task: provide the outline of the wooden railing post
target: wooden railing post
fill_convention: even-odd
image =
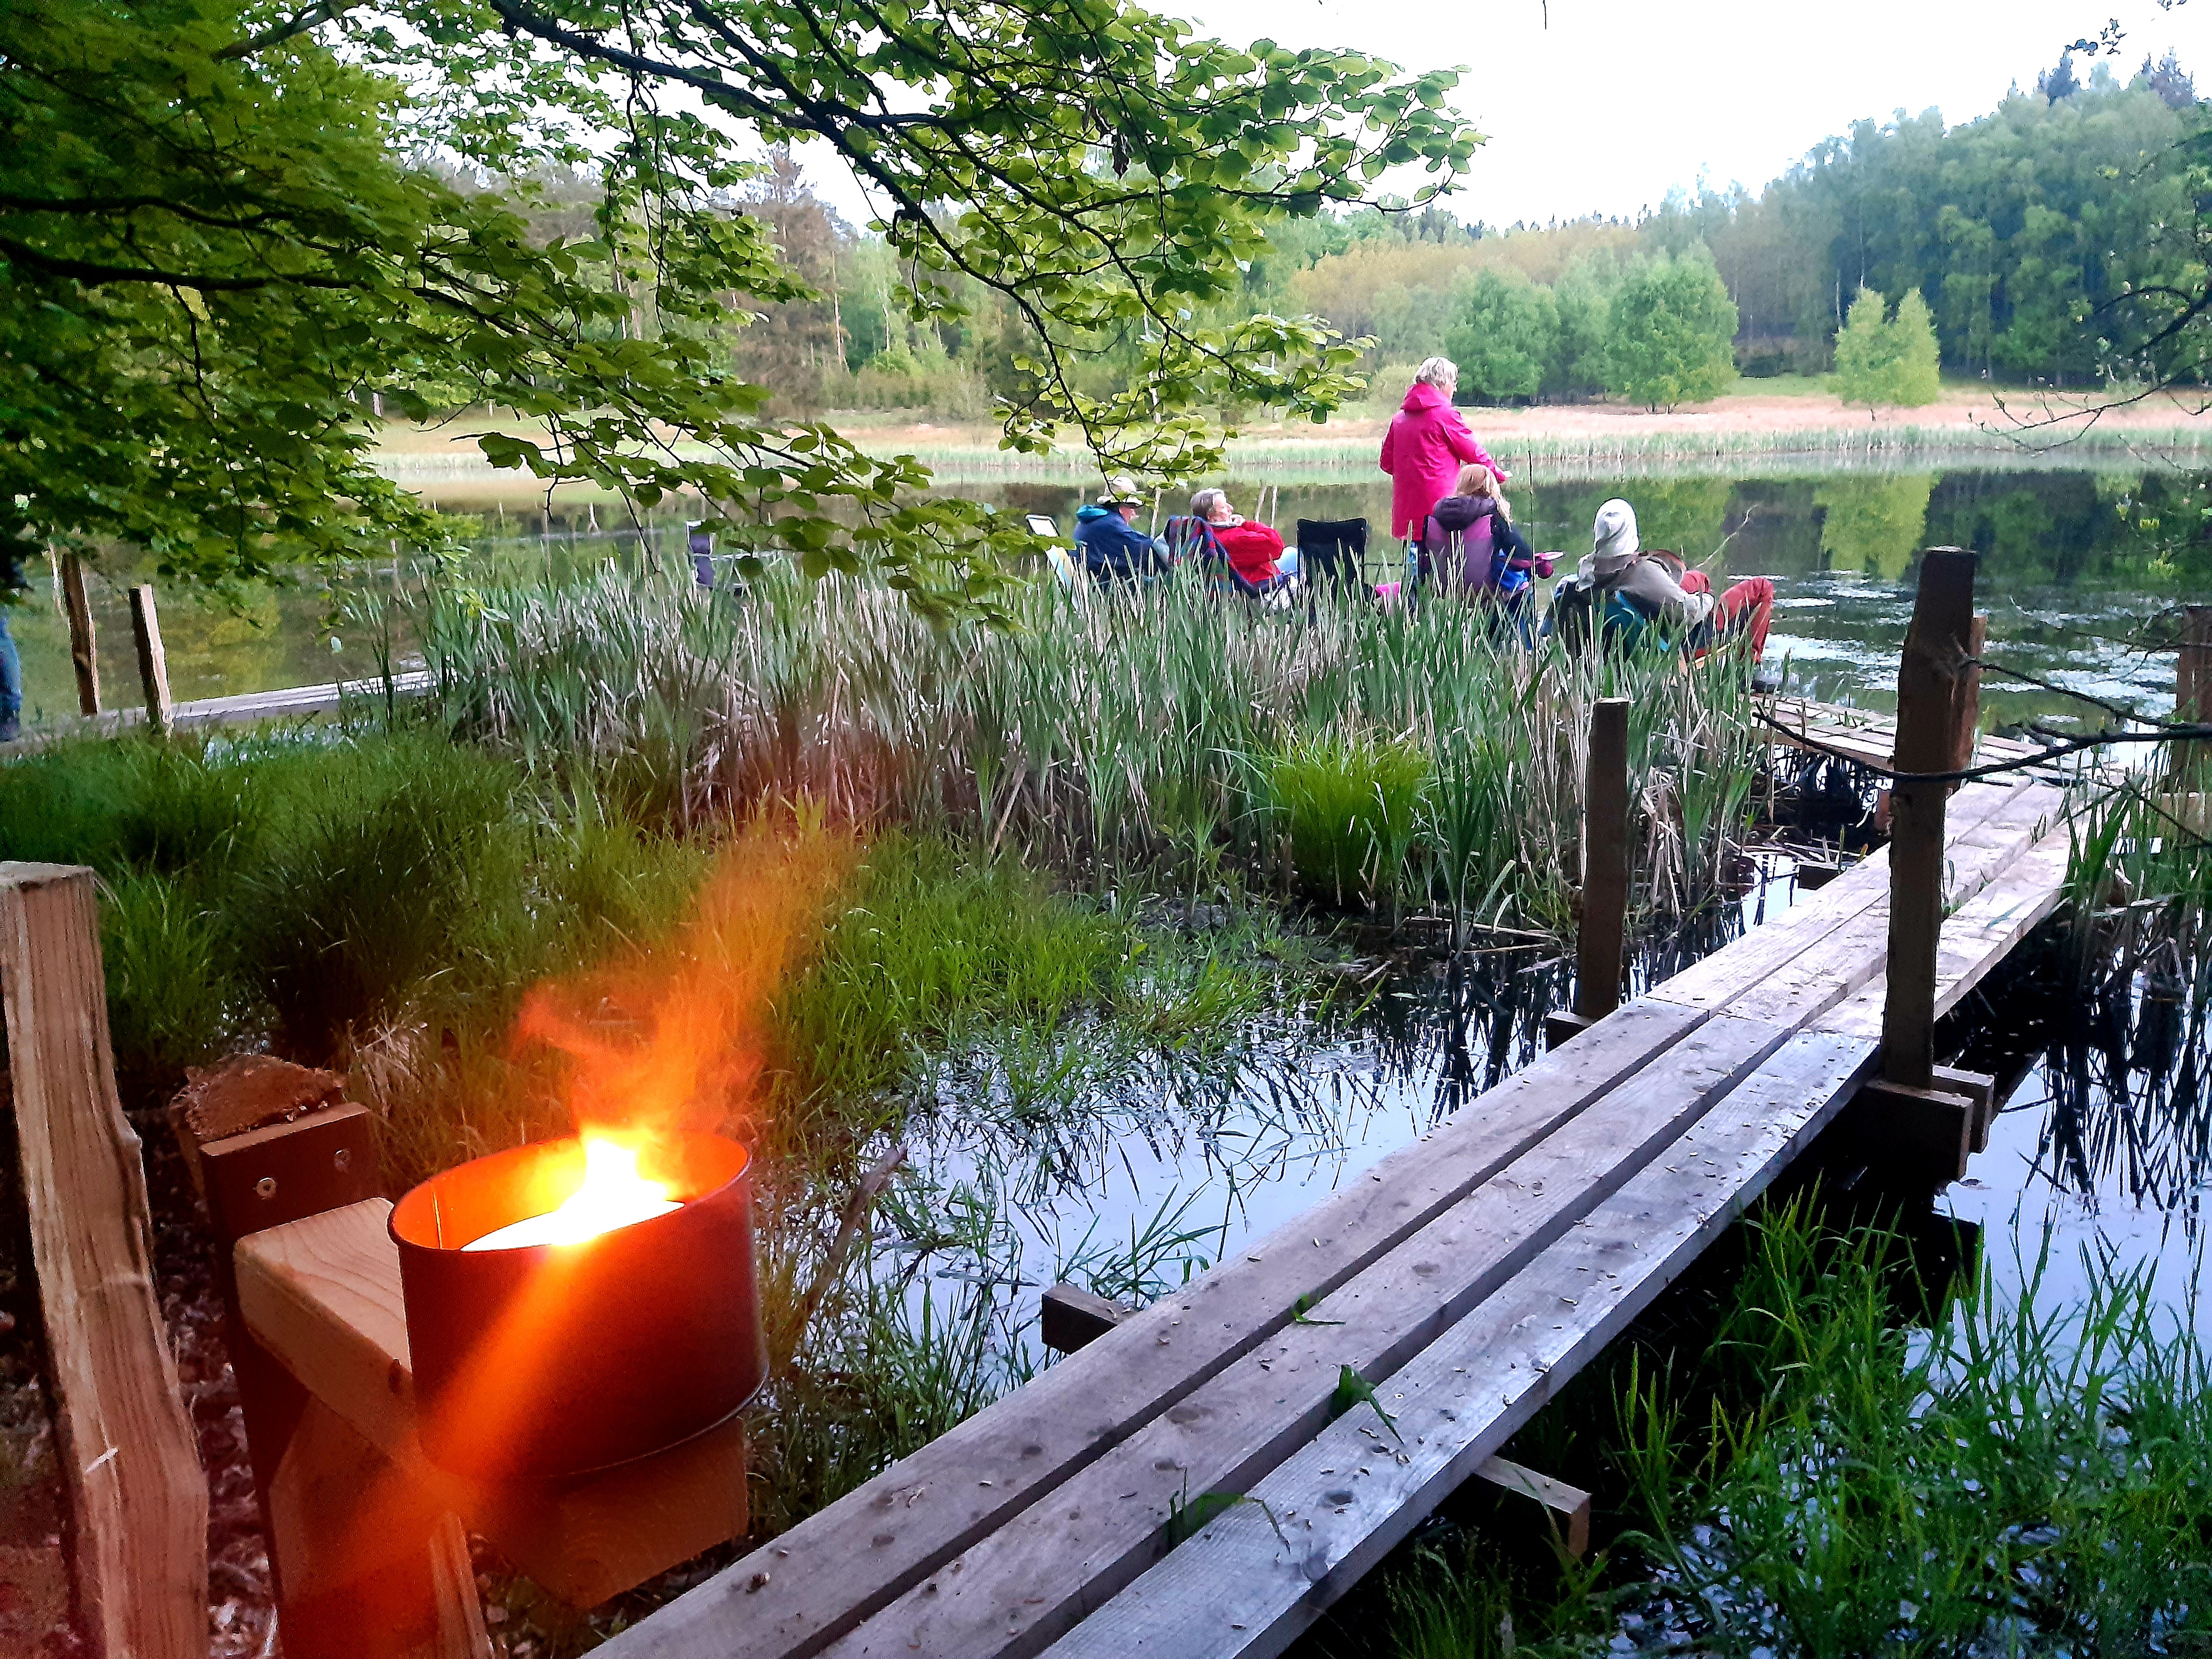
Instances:
[[[132,626],[149,723],[158,734],[166,736],[172,727],[173,707],[153,586],[141,584],[130,589]]]
[[[82,565],[79,556],[72,552],[61,555],[60,574],[70,635],[71,660],[76,684],[81,714],[88,717],[100,714],[100,690],[95,635],[85,586]]]
[[[1619,1005],[1623,968],[1629,879],[1628,699],[1599,698],[1592,707],[1585,774],[1580,915],[1577,926],[1576,992],[1572,1012],[1553,1012],[1546,1021],[1547,1042],[1556,1046],[1614,1010]]]
[[[1629,882],[1628,699],[1606,697],[1593,704],[1586,770],[1583,859],[1583,895],[1577,941],[1577,1013],[1590,1021],[1602,1017],[1619,1006]]]
[[[1909,781],[1911,774],[1938,774],[1955,769],[1961,740],[1959,726],[1973,690],[1968,678],[1974,635],[1973,591],[1976,555],[1963,550],[1940,547],[1923,553],[1916,604],[1900,662],[1894,769],[1902,775],[1893,783],[1892,801],[1891,893],[1882,1065],[1887,1082],[1923,1090],[1933,1081],[1937,956],[1943,909],[1945,806],[1953,785]]]
[[[2177,662],[2176,720],[2197,725],[2212,721],[2212,605],[2191,605],[2185,607],[2185,623]],[[2198,740],[2177,744],[2172,768],[2180,788],[2193,790],[2205,787],[2204,774],[2208,761],[2212,761],[2212,742]]]
[[[204,1659],[209,1650],[206,1539],[209,1494],[156,1297],[150,1255],[150,1215],[139,1139],[124,1113],[114,1079],[93,871],[74,866],[0,861],[0,973],[24,1199],[72,1528],[70,1550],[77,1604],[94,1652],[115,1659]]]

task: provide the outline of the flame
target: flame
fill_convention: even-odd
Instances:
[[[757,828],[724,849],[684,927],[653,945],[628,951],[585,974],[536,986],[523,1002],[514,1030],[518,1045],[541,1043],[567,1056],[562,1086],[574,1125],[585,1136],[611,1133],[630,1144],[689,1128],[716,1130],[751,1144],[768,1057],[769,1007],[777,986],[817,938],[822,909],[853,856],[849,841],[817,832],[786,840]]]
[[[464,1246],[471,1251],[579,1243],[607,1232],[673,1212],[681,1206],[663,1184],[644,1179],[638,1173],[639,1149],[603,1136],[586,1135],[582,1141],[585,1170],[581,1182],[565,1201],[551,1211],[503,1226]]]

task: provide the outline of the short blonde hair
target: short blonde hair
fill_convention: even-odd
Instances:
[[[1426,358],[1416,369],[1415,379],[1417,383],[1427,383],[1441,388],[1455,384],[1459,374],[1458,366],[1448,358],[1438,356]]]

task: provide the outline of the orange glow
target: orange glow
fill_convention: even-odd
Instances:
[[[664,1184],[642,1178],[638,1172],[639,1149],[602,1136],[586,1135],[582,1138],[584,1175],[581,1183],[556,1209],[499,1228],[463,1247],[471,1251],[579,1243],[617,1229],[669,1213],[680,1207]]]
[[[582,975],[537,986],[526,998],[514,1028],[518,1044],[544,1044],[568,1057],[562,1085],[576,1129],[586,1137],[609,1133],[644,1151],[650,1169],[654,1144],[672,1131],[708,1129],[754,1143],[768,1053],[769,1007],[777,986],[818,937],[822,910],[850,861],[851,842],[820,833],[785,841],[757,829],[725,850],[685,925],[654,945],[627,951]]]

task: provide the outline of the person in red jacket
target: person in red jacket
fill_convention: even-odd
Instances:
[[[1279,532],[1270,526],[1242,518],[1235,513],[1224,490],[1210,487],[1194,493],[1191,503],[1192,514],[1206,521],[1238,578],[1264,592],[1288,585],[1279,565],[1285,546]]]
[[[1380,456],[1380,468],[1393,477],[1392,535],[1401,539],[1419,538],[1437,502],[1450,495],[1462,465],[1480,462],[1503,484],[1510,475],[1487,455],[1450,401],[1459,374],[1455,362],[1437,356],[1424,362],[1384,437]]]

